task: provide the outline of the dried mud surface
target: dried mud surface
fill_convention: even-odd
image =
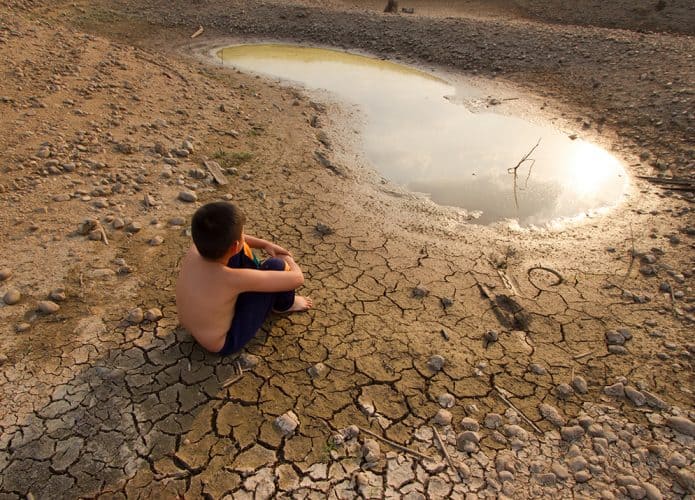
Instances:
[[[612,146],[636,175],[693,175],[693,40],[691,36],[547,24],[525,18],[503,1],[484,11],[448,1],[430,15],[386,15],[359,3],[177,2],[80,2],[45,6],[37,1],[0,2],[0,46],[3,58],[0,111],[0,498],[148,497],[427,498],[501,497],[680,498],[695,494],[693,383],[693,192],[670,191],[636,178],[628,200],[609,214],[560,231],[481,227],[386,183],[355,162],[353,130],[339,106],[274,83],[206,64],[192,50],[223,39],[281,39],[347,47],[424,65],[489,77],[537,95],[548,113],[562,117],[567,128]],[[197,205],[228,198],[246,208],[249,232],[290,247],[307,273],[304,292],[317,304],[309,314],[272,318],[241,356],[222,358],[202,351],[178,325],[173,292],[179,260],[191,242],[186,229]],[[355,424],[433,458],[422,459],[349,427]],[[215,184],[204,161],[218,161],[229,183]],[[433,424],[460,470],[457,476],[438,449]],[[189,37],[201,24],[207,31],[192,43]],[[196,195],[193,203],[179,199],[183,190]]]

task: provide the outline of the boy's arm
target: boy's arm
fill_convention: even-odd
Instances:
[[[244,238],[247,244],[252,248],[263,249],[266,253],[272,257],[279,256],[290,255],[289,251],[280,246],[263,239],[244,234]]]
[[[303,274],[300,268],[290,256],[284,256],[284,259],[288,264],[290,268],[288,271],[265,271],[253,269],[231,269],[227,272],[233,273],[234,279],[234,286],[241,292],[278,292],[294,290],[304,283],[304,279]]]

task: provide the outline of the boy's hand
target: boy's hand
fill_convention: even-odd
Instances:
[[[265,252],[272,257],[287,255],[291,255],[289,251],[280,246],[273,243],[268,242],[268,243],[264,248]]]

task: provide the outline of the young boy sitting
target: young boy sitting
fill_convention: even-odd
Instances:
[[[270,242],[242,233],[246,217],[236,206],[226,202],[217,202],[204,205],[195,212],[192,221],[193,244],[182,261],[176,289],[176,300],[180,322],[193,336],[202,347],[212,352],[227,354],[240,350],[255,334],[262,325],[271,310],[278,312],[307,311],[312,305],[311,299],[295,295],[294,289],[302,285],[304,278],[301,270],[287,250]],[[262,249],[271,257],[262,263],[258,262],[250,248]]]

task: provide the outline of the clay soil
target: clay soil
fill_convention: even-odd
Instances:
[[[693,384],[694,260],[693,178],[695,13],[689,2],[481,0],[399,2],[415,13],[383,14],[383,1],[276,2],[180,0],[43,2],[3,0],[0,5],[0,401],[0,498],[148,497],[325,498],[512,496],[674,498],[695,494]],[[213,64],[205,51],[220,44],[263,39],[343,48],[489,82],[491,94],[522,95],[527,110],[610,149],[626,163],[633,184],[625,202],[608,213],[557,230],[478,225],[380,179],[359,153],[359,122],[338,102]],[[179,260],[191,243],[188,228],[193,211],[203,203],[224,198],[239,204],[247,212],[247,232],[290,247],[306,274],[305,293],[317,304],[311,313],[273,318],[241,355],[223,358],[203,351],[178,324],[173,294]],[[353,423],[436,458],[424,461],[382,442],[376,458],[360,448],[370,437],[330,438]],[[444,462],[431,430],[432,419],[462,471],[460,477]],[[282,434],[275,420],[291,410],[300,422],[294,432]],[[204,162],[219,163],[227,184],[215,182]],[[240,363],[244,376],[226,388]],[[180,199],[182,190],[195,195],[193,202]],[[675,176],[681,185],[663,183]]]

